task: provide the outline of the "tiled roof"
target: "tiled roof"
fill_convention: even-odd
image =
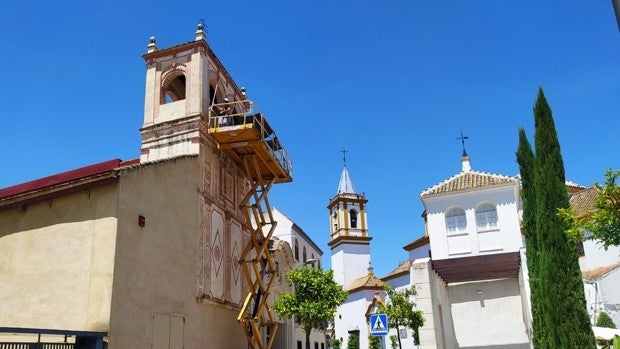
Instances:
[[[381,280],[385,281],[396,277],[404,275],[409,273],[409,272],[411,261],[407,260],[401,264],[386,276],[381,279]]]
[[[425,197],[446,195],[466,191],[482,188],[507,185],[516,183],[517,179],[515,177],[476,171],[471,170],[469,171],[464,171],[423,191],[420,195],[421,198]]]
[[[411,251],[415,249],[430,244],[429,239],[430,239],[428,235],[425,235],[404,246],[403,249],[406,251]]]
[[[615,263],[617,264],[608,265],[588,270],[583,271],[582,274],[582,278],[585,280],[597,280],[601,278],[620,267],[620,263]]]
[[[598,197],[599,193],[598,189],[595,187],[590,187],[577,192],[571,195],[569,200],[571,208],[575,210],[578,216],[582,216],[595,209],[594,200]]]
[[[370,273],[365,276],[355,280],[350,284],[346,291],[350,293],[362,289],[382,289],[384,284],[383,281],[374,276],[374,273]]]
[[[93,176],[116,169],[123,163],[120,159],[115,159],[103,162],[72,170],[27,182],[12,186],[0,189],[0,199],[1,199],[47,188],[79,180],[83,178]]]

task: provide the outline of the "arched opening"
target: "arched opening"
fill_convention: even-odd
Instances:
[[[350,220],[351,228],[357,228],[358,214],[358,212],[354,209],[350,209],[349,213],[350,215]]]
[[[172,103],[186,98],[186,79],[184,75],[180,74],[173,79],[167,84],[162,88],[162,104]]]
[[[457,234],[465,231],[467,222],[466,223],[466,218],[465,211],[461,208],[454,208],[447,212],[445,217],[446,223],[446,227],[448,234]]]
[[[299,261],[299,248],[298,241],[296,238],[294,241],[294,256],[296,261]]]
[[[477,227],[478,231],[492,229],[497,228],[498,218],[496,209],[494,205],[488,204],[481,204],[476,210],[476,219]]]

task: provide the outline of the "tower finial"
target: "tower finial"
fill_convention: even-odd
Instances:
[[[465,140],[469,138],[468,136],[464,136],[462,130],[461,133],[460,137],[457,137],[457,140],[461,140],[462,146],[462,152],[463,150],[462,156],[464,157],[468,156],[468,155],[465,148]]]
[[[345,168],[346,166],[346,153],[348,152],[344,147],[343,150],[339,151],[343,153],[343,161]]]
[[[207,40],[206,39],[206,33],[204,29],[205,27],[205,20],[203,19],[199,19],[199,21],[197,25],[197,29],[195,33],[195,41]]]
[[[157,51],[158,49],[156,45],[156,40],[154,36],[151,36],[149,40],[149,44],[147,46],[147,53],[151,53]]]

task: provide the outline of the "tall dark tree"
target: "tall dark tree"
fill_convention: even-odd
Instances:
[[[534,191],[535,204],[524,208],[524,217],[530,217],[534,208],[534,227],[525,226],[526,229],[533,229],[535,248],[533,276],[538,302],[533,308],[541,312],[535,327],[534,337],[538,336],[536,348],[596,348],[593,334],[587,312],[577,251],[574,244],[567,238],[566,231],[569,227],[557,213],[558,209],[570,207],[566,190],[564,166],[551,109],[541,87],[534,107],[535,131],[534,183],[524,184],[523,191]],[[534,189],[524,187],[531,184]],[[530,225],[532,222],[523,222]]]
[[[541,295],[539,291],[539,279],[537,271],[539,250],[537,240],[536,219],[535,215],[536,211],[536,193],[534,185],[535,162],[533,151],[524,129],[520,127],[519,132],[519,145],[516,155],[519,166],[522,186],[522,191],[521,195],[523,214],[522,222],[525,234],[526,254],[531,296],[532,326],[534,335],[533,340],[535,347],[540,347],[544,337],[544,327],[542,326]]]

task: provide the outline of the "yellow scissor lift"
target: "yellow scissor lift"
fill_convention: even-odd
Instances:
[[[278,325],[268,304],[268,297],[276,271],[274,262],[269,251],[269,242],[277,224],[273,217],[267,196],[269,190],[273,184],[292,181],[291,173],[292,167],[285,150],[262,113],[253,113],[253,103],[247,100],[234,102],[214,104],[209,108],[208,123],[208,132],[218,142],[218,147],[244,171],[251,185],[250,189],[241,204],[250,233],[250,240],[243,250],[239,259],[249,290],[237,319],[246,333],[249,349],[270,349],[273,343]]]

